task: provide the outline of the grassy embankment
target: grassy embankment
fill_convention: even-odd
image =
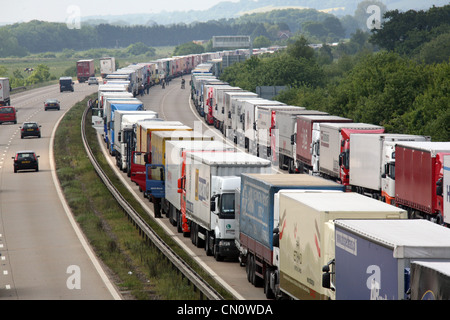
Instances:
[[[75,217],[96,253],[114,276],[114,281],[123,293],[130,298],[139,300],[152,299],[182,300],[199,299],[199,293],[193,291],[186,279],[170,265],[154,247],[148,245],[131,223],[127,219],[120,206],[116,203],[107,189],[96,174],[87,156],[81,140],[80,129],[81,117],[88,97],[71,108],[60,124],[56,133],[55,144],[55,157],[58,177],[69,205]],[[122,184],[108,164],[100,149],[95,130],[87,124],[87,132],[91,147],[98,160],[116,187],[157,232],[173,247],[176,252],[193,265],[192,259],[170,239],[148,215],[141,206]],[[223,297],[231,298],[228,293],[220,289]],[[199,267],[195,267],[199,273],[203,273]],[[90,115],[86,121],[91,124]]]

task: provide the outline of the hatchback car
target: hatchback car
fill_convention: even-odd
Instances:
[[[38,160],[39,156],[33,151],[28,150],[26,151],[20,151],[16,153],[15,157],[11,158],[14,159],[14,172],[16,173],[20,170],[25,170],[34,169],[35,171],[39,171],[39,167]]]
[[[90,77],[88,80],[88,85],[95,84],[93,85],[97,85],[99,84],[97,78],[95,77]]]
[[[49,109],[55,109],[60,110],[60,101],[56,99],[47,99],[44,103],[45,111],[47,111]]]
[[[2,124],[4,122],[12,122],[15,124],[17,124],[17,111],[15,107],[7,106],[0,106],[0,124]]]
[[[40,125],[36,122],[24,122],[22,126],[20,127],[21,131],[21,136],[22,140],[23,138],[28,136],[32,136],[36,137],[41,138],[41,125]]]

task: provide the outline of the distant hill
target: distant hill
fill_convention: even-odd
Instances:
[[[209,9],[205,10],[174,11],[172,12],[164,11],[160,13],[150,14],[134,14],[118,15],[90,16],[82,17],[82,23],[94,25],[102,24],[127,25],[166,25],[182,23],[204,22],[214,20],[237,18],[245,14],[249,14],[259,12],[277,9],[296,8],[310,8],[334,14],[335,16],[353,15],[357,6],[360,1],[356,0],[323,0],[319,1],[315,0],[241,0],[237,2],[223,1]],[[392,10],[397,9],[401,11],[406,11],[411,9],[418,10],[427,10],[433,3],[437,6],[442,6],[448,4],[448,0],[435,0],[431,1],[415,0],[380,0],[387,6],[388,10]]]

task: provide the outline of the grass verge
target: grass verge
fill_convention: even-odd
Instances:
[[[78,103],[67,113],[57,129],[54,149],[57,174],[65,196],[74,216],[90,243],[99,258],[110,272],[113,280],[121,292],[125,299],[133,299],[144,300],[152,299],[171,300],[199,300],[199,291],[194,292],[187,280],[164,259],[157,249],[147,244],[128,220],[120,207],[98,177],[91,164],[82,144],[80,130],[80,123],[87,100],[94,96],[88,96],[82,101]],[[107,162],[98,144],[95,129],[87,124],[87,133],[90,145],[97,159],[116,187],[128,201],[141,215],[154,230],[187,262],[198,272],[203,276],[210,279],[210,283],[220,292],[225,299],[232,299],[231,295],[206,274],[189,256],[185,251],[181,248],[151,219],[143,208],[122,184]],[[90,124],[90,115],[87,120]]]

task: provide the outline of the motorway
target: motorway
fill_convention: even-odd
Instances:
[[[18,109],[18,124],[0,124],[0,285],[0,299],[21,300],[41,299],[54,300],[95,300],[121,299],[120,295],[103,270],[76,225],[57,184],[52,155],[53,135],[58,122],[69,108],[89,94],[97,91],[98,87],[85,84],[75,84],[75,92],[64,92],[60,94],[58,84],[13,95],[11,104]],[[181,246],[238,300],[266,300],[262,288],[256,288],[247,281],[245,270],[237,261],[216,262],[213,257],[205,255],[205,250],[194,247],[189,238],[182,237],[165,217],[156,220]],[[178,120],[198,131],[214,135],[216,140],[221,139],[222,135],[216,130],[206,125],[195,111],[190,103],[188,86],[182,90],[179,78],[174,80],[163,90],[159,85],[150,89],[150,94],[138,97],[144,104],[147,110],[157,111],[160,117],[169,120]],[[29,171],[13,172],[13,158],[15,151],[32,148],[39,156],[39,172]],[[153,218],[153,206],[123,172],[117,170],[114,159],[109,156],[111,166],[147,211]],[[20,125],[26,120],[35,121],[42,125],[42,138],[31,138],[20,139]],[[44,111],[43,102],[48,98],[58,98],[61,102],[61,111]],[[99,133],[100,145],[105,146]],[[189,76],[184,77],[189,83]]]
[[[38,89],[28,90],[11,96],[11,105],[18,109],[18,124],[0,124],[0,285],[0,299],[21,300],[74,300],[78,299],[93,300],[121,299],[103,271],[79,230],[78,230],[57,186],[52,153],[54,130],[58,122],[69,108],[89,94],[97,91],[97,86],[76,83],[74,92],[59,92],[59,85],[53,85]],[[39,155],[39,172],[29,171],[13,172],[13,157],[16,151],[32,149]],[[42,138],[29,137],[21,140],[19,127],[25,121],[35,121],[42,125]],[[44,111],[44,101],[48,98],[58,98],[61,102],[61,110]]]
[[[235,298],[241,300],[266,300],[263,290],[263,288],[257,288],[248,282],[245,270],[237,261],[226,261],[218,262],[211,256],[207,256],[204,249],[196,248],[191,242],[190,238],[183,237],[169,221],[164,215],[163,218],[155,219],[176,242],[181,246],[219,282],[234,295]],[[137,97],[143,102],[146,109],[158,112],[160,118],[170,121],[179,121],[199,132],[214,136],[215,140],[223,139],[223,135],[217,130],[206,124],[198,114],[190,102],[189,93],[190,95],[189,84],[185,89],[181,89],[181,78],[176,78],[170,82],[170,84],[163,89],[159,86],[151,87],[149,94]],[[117,169],[114,158],[108,155],[110,165],[125,184],[146,209],[149,215],[153,217],[153,204],[148,201],[139,190],[137,186],[124,173]],[[191,76],[184,76],[187,84],[188,84]],[[105,148],[105,143],[101,142],[100,144]],[[100,135],[98,140],[102,141]],[[105,154],[108,152],[104,149]]]

